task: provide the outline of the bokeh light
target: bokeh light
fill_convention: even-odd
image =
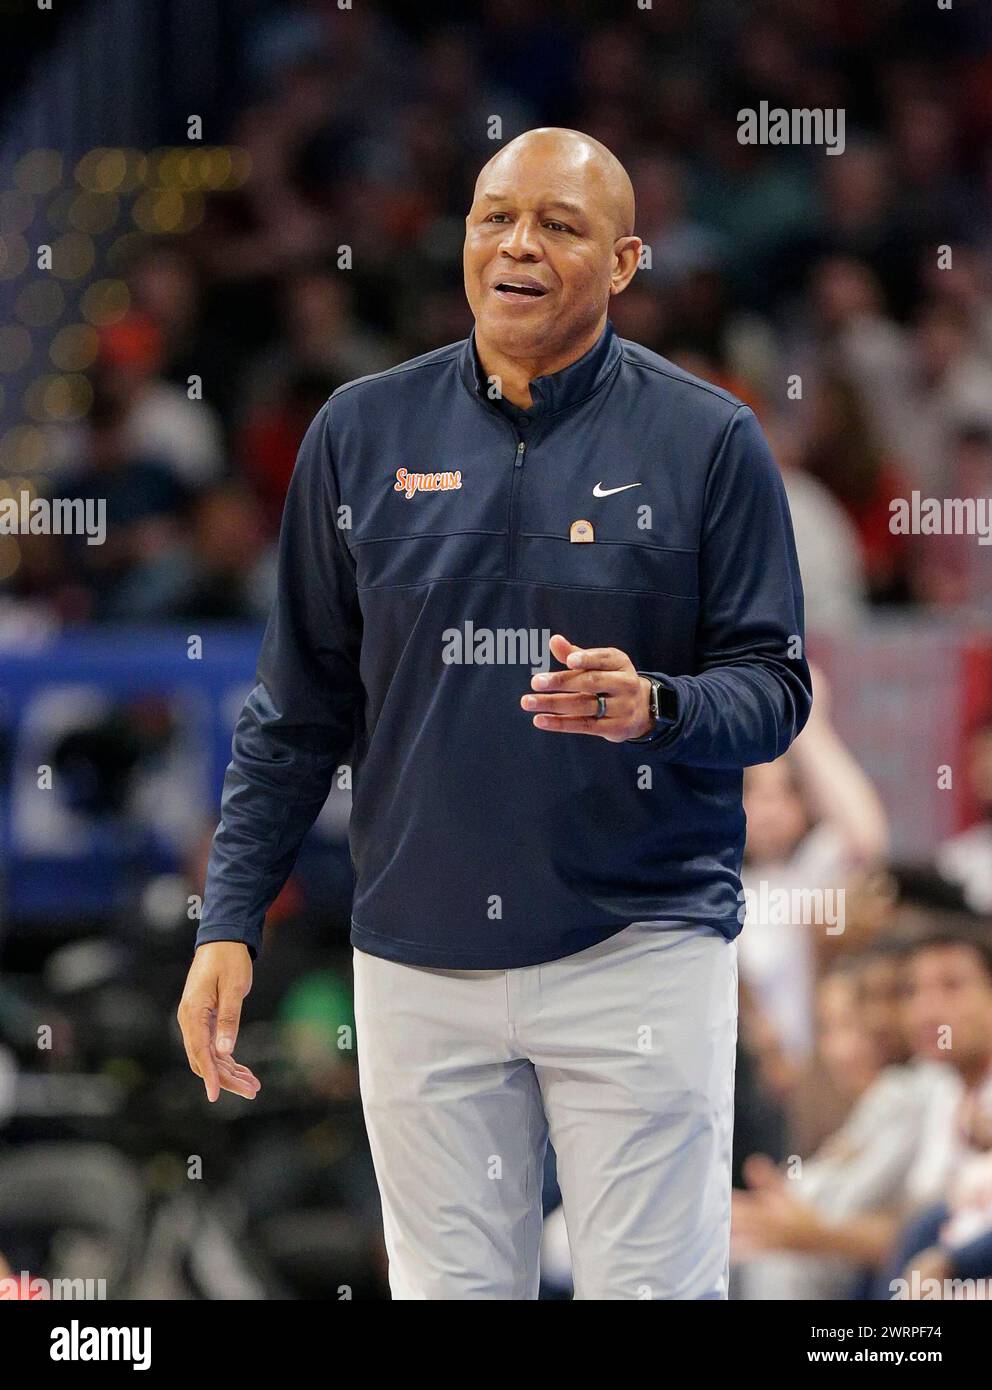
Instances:
[[[119,214],[120,207],[118,197],[113,194],[83,192],[75,196],[68,211],[68,223],[78,231],[94,235],[106,232],[115,222]]]
[[[80,300],[80,311],[84,319],[97,326],[118,322],[127,313],[130,306],[130,293],[127,286],[122,280],[106,278],[95,282],[87,288]]]
[[[0,234],[24,233],[30,225],[35,215],[36,203],[34,197],[27,192],[17,189],[7,189],[0,193]]]
[[[96,249],[93,240],[82,232],[72,231],[60,236],[52,246],[52,272],[61,279],[81,279],[91,271],[96,259]]]
[[[21,554],[19,542],[15,536],[7,535],[0,535],[0,581],[9,580],[16,572],[21,562]]]
[[[69,230],[69,214],[74,199],[77,195],[75,190],[62,188],[58,190],[47,203],[44,209],[44,224],[48,229],[52,229],[59,233]],[[42,240],[51,241],[51,236],[43,235]]]
[[[53,365],[61,371],[70,373],[84,371],[92,365],[96,358],[99,342],[97,331],[90,324],[76,323],[61,328],[50,345],[49,356]]]
[[[45,431],[35,425],[21,424],[8,429],[0,439],[0,467],[5,473],[15,470],[30,474],[43,465],[47,455],[49,443]]]
[[[0,325],[0,371],[13,373],[21,370],[30,360],[33,348],[31,334],[22,325]]]
[[[28,193],[42,195],[50,192],[58,186],[62,179],[63,171],[63,157],[56,149],[39,148],[24,155],[14,167],[13,182],[18,189]]]
[[[82,417],[91,407],[93,396],[92,385],[85,376],[78,374],[59,375],[51,374],[38,377],[30,383],[24,395],[24,411],[29,418],[41,421],[71,421]]]
[[[173,189],[148,189],[136,198],[132,211],[133,220],[142,231],[151,235],[171,234],[188,231],[202,220],[203,210],[203,199],[201,194],[195,193],[184,194]]]
[[[146,183],[148,171],[148,156],[146,152],[131,148],[124,148],[120,152],[124,160],[124,174],[116,191],[121,194],[133,193]]]
[[[120,190],[128,175],[128,154],[122,149],[96,147],[85,154],[76,165],[75,178],[80,187],[90,193],[112,193]]]
[[[25,272],[28,265],[30,253],[28,244],[24,236],[18,233],[0,236],[0,279],[7,280],[14,279]]]
[[[222,189],[227,186],[233,170],[233,162],[231,150],[224,146],[208,148],[200,153],[200,186],[206,189]]]
[[[168,186],[167,170],[177,151],[172,147],[158,147],[147,154],[144,181],[148,188],[156,189]]]

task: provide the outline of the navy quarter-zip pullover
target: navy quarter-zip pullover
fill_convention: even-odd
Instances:
[[[812,695],[803,648],[802,595],[789,514],[779,474],[752,411],[734,398],[615,333],[609,323],[597,343],[564,371],[533,380],[528,411],[492,401],[472,337],[337,389],[306,432],[289,490],[280,537],[278,592],[262,645],[256,684],[236,726],[196,943],[237,939],[258,952],[265,913],[287,877],[341,763],[353,766],[351,849],[356,871],[351,941],[370,955],[441,968],[512,968],[567,957],[640,920],[679,920],[737,935],[743,916],[739,874],[744,843],[741,769],[782,755],[807,719]],[[645,744],[545,733],[519,705],[535,667],[552,665],[546,643],[555,632],[584,647],[617,646],[645,674],[658,674],[677,692],[678,720]],[[577,520],[592,526],[592,542],[571,540]]]

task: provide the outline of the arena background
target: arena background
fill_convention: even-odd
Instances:
[[[750,849],[751,881],[801,886],[811,844],[831,840],[830,883],[847,891],[844,931],[796,922],[746,969],[738,1075],[738,1184],[749,1153],[784,1161],[814,1154],[858,1098],[838,1065],[836,1010],[842,1009],[860,1077],[907,1059],[913,1040],[878,1045],[862,983],[839,999],[831,985],[935,927],[988,936],[992,871],[992,552],[976,534],[893,534],[893,497],[992,498],[992,8],[985,1],[845,0],[655,0],[649,3],[295,4],[247,0],[117,0],[39,10],[33,0],[2,0],[4,75],[0,129],[0,496],[106,498],[107,538],[0,535],[0,1253],[13,1272],[107,1279],[112,1294],[179,1299],[387,1297],[375,1187],[361,1119],[350,1017],[348,788],[335,791],[270,919],[238,1050],[264,1083],[254,1105],[225,1094],[213,1109],[187,1067],[175,1021],[235,714],[249,686],[273,579],[273,549],[287,480],[306,424],[336,385],[466,335],[471,325],[461,286],[462,223],[476,171],[501,143],[537,124],[571,125],[603,140],[630,168],[649,260],[611,313],[618,331],[736,393],[756,409],[786,477],[807,593],[808,651],[819,672],[821,721],[789,776],[754,784],[766,846]],[[738,110],[770,106],[844,111],[845,148],[740,143]],[[547,1297],[569,1296],[549,1166]],[[897,1019],[901,986],[893,977],[885,1004]],[[760,1247],[761,1210],[748,1217]]]

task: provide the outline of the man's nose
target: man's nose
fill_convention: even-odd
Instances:
[[[500,251],[515,259],[527,258],[538,259],[541,254],[541,248],[537,225],[531,218],[519,218],[507,229],[506,234],[500,243]]]

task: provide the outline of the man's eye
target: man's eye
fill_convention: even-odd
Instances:
[[[494,213],[489,215],[489,216],[486,220],[491,222],[500,219],[508,220],[508,215],[504,213]]]
[[[555,221],[550,221],[544,224],[553,230],[557,231],[572,232],[573,229],[565,224]]]

